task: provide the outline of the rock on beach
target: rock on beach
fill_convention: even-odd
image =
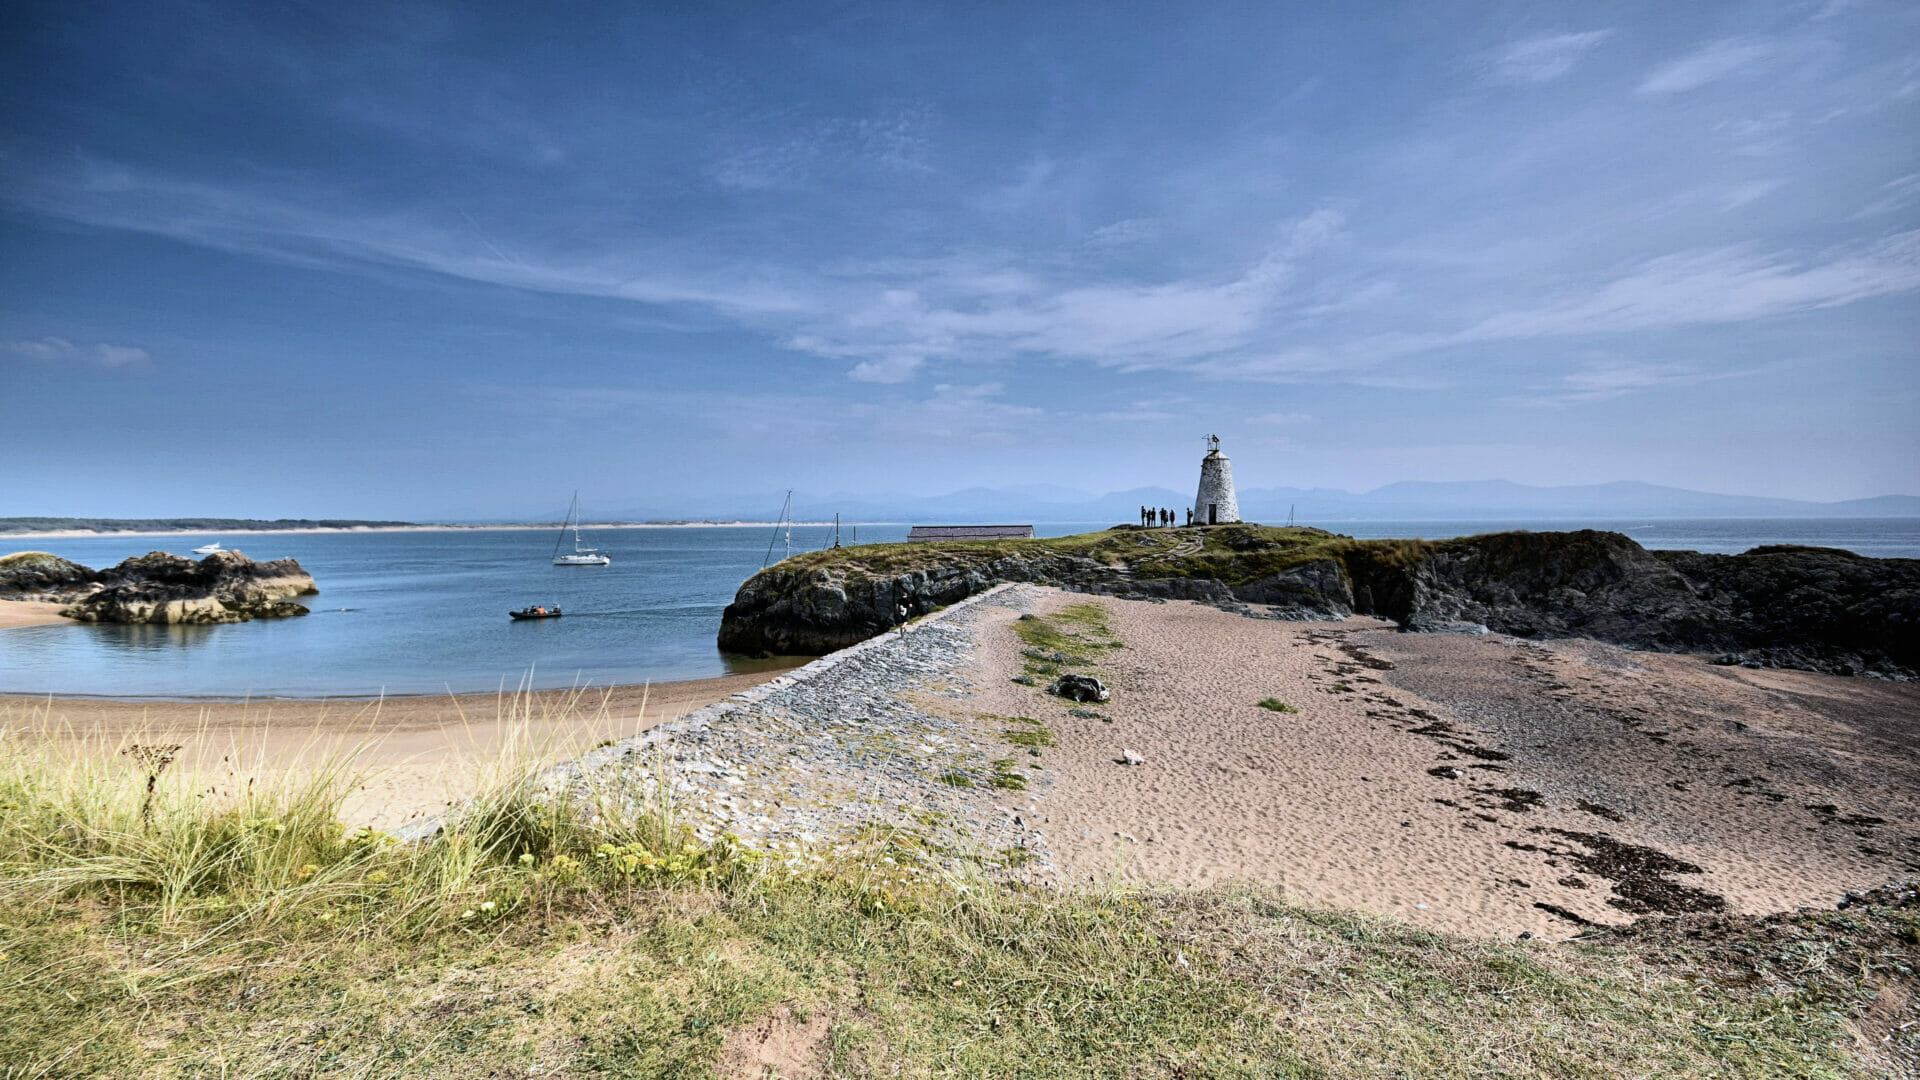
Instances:
[[[216,624],[308,614],[308,609],[292,598],[319,592],[312,578],[293,558],[258,563],[238,551],[221,551],[196,560],[156,550],[99,571],[45,553],[25,552],[0,558],[0,597],[64,602],[59,614],[79,622],[100,623]]]

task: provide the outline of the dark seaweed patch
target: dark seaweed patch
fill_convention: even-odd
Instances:
[[[1625,820],[1625,816],[1605,806],[1584,800],[1576,802],[1577,809],[1612,822],[1621,822]]]

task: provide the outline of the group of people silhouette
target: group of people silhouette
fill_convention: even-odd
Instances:
[[[1166,508],[1153,508],[1142,506],[1140,510],[1140,524],[1144,527],[1167,527],[1179,524],[1179,515],[1177,511]],[[1189,507],[1186,511],[1186,525],[1193,525],[1193,511]]]

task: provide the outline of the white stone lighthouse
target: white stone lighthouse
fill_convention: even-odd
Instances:
[[[1236,522],[1240,520],[1230,461],[1220,450],[1220,441],[1217,435],[1209,435],[1208,439],[1209,451],[1203,458],[1193,520],[1195,524],[1215,524]]]

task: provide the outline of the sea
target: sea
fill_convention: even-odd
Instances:
[[[794,526],[790,533],[763,525],[590,529],[587,541],[613,558],[606,567],[554,567],[552,531],[520,529],[0,539],[0,550],[41,549],[96,568],[158,549],[182,554],[216,540],[260,560],[294,557],[315,578],[321,593],[303,599],[310,616],[214,626],[124,626],[65,624],[0,630],[0,693],[154,699],[367,697],[646,683],[767,670],[779,662],[723,655],[715,644],[722,611],[741,583],[769,560],[830,545],[833,526]],[[1649,548],[1735,553],[1763,544],[1797,544],[1841,548],[1872,557],[1920,558],[1920,519],[1581,520],[1577,521],[1332,521],[1311,523],[1355,537],[1449,537],[1504,530],[1597,528],[1623,532]],[[864,544],[903,540],[908,525],[841,526],[841,540]],[[532,604],[558,605],[567,613],[561,619],[515,622],[506,613]],[[1110,521],[1036,525],[1041,537],[1105,529]]]

